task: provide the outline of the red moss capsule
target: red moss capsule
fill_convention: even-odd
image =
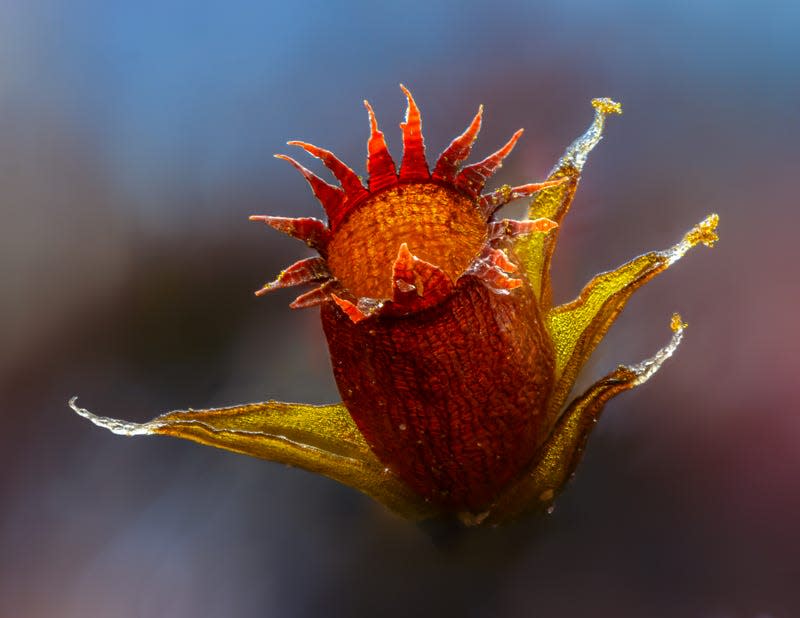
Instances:
[[[297,144],[324,161],[343,183],[344,197],[327,198],[319,188],[321,182],[299,166],[328,211],[330,238],[326,252],[327,266],[338,287],[322,305],[322,319],[339,391],[355,423],[380,461],[424,498],[451,510],[483,509],[530,461],[554,420],[544,412],[553,381],[553,347],[545,331],[533,289],[510,274],[517,271],[504,234],[490,235],[493,213],[507,198],[561,183],[557,180],[481,197],[483,186],[513,147],[521,132],[497,153],[456,173],[458,162],[467,157],[481,117],[446,150],[435,166],[436,178],[431,178],[424,152],[420,112],[407,89],[408,113],[403,125],[404,154],[398,174],[370,106],[371,133],[368,144],[369,191],[331,154],[304,143]],[[290,279],[296,268],[285,271],[270,289]],[[551,227],[542,221],[539,230]]]

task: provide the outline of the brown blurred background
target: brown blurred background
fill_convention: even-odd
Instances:
[[[493,7],[481,2],[159,2],[11,0],[0,4],[0,413],[0,613],[4,616],[473,616],[778,618],[800,616],[800,411],[798,407],[797,145],[800,141],[800,8],[793,2],[505,2]],[[665,248],[710,211],[721,214],[721,243],[712,251],[699,248],[637,295],[586,368],[583,385],[622,362],[638,362],[667,341],[669,315],[677,309],[691,325],[680,351],[649,384],[610,403],[576,478],[549,517],[529,519],[504,529],[463,533],[407,525],[350,489],[300,471],[165,438],[123,439],[93,427],[65,407],[72,394],[96,413],[140,421],[170,409],[275,399],[323,403],[337,398],[315,310],[289,311],[290,291],[257,300],[251,293],[288,263],[309,253],[304,246],[247,221],[248,214],[320,215],[320,209],[297,173],[271,157],[295,137],[330,148],[361,172],[368,126],[361,99],[371,100],[396,156],[404,102],[398,82],[411,86],[423,111],[428,152],[436,155],[484,103],[487,112],[475,156],[489,154],[521,125],[528,131],[495,182],[518,183],[540,179],[591,119],[590,98],[607,95],[623,102],[625,115],[610,119],[605,140],[592,155],[555,259],[556,298],[569,301],[589,277],[647,250]]]

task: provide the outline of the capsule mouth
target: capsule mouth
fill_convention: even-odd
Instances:
[[[524,280],[507,276],[518,268],[503,251],[503,237],[532,232],[546,232],[556,226],[552,221],[496,221],[494,213],[506,203],[569,180],[564,178],[512,187],[507,185],[485,194],[482,189],[518,141],[523,130],[516,131],[504,146],[481,161],[464,166],[482,123],[482,106],[465,131],[444,150],[431,170],[426,160],[421,114],[409,90],[401,86],[409,102],[404,123],[400,125],[403,135],[403,156],[398,168],[393,161],[371,106],[365,101],[370,121],[366,182],[328,150],[300,141],[288,142],[322,161],[339,182],[339,186],[331,185],[287,155],[275,155],[293,165],[308,182],[327,214],[327,222],[312,218],[294,219],[270,216],[250,217],[306,242],[320,256],[301,260],[282,271],[278,277],[258,291],[258,295],[281,288],[312,282],[320,285],[297,298],[290,306],[297,309],[334,301],[354,322],[373,315],[405,315],[433,305],[449,295],[461,277],[473,274],[493,290],[502,294],[522,285]]]
[[[400,248],[403,243],[415,257],[437,267],[454,283],[470,266],[480,253],[487,241],[487,227],[485,219],[476,207],[474,201],[452,189],[429,182],[395,186],[370,196],[341,225],[333,236],[328,248],[327,263],[332,274],[350,294],[357,298],[393,299],[396,283],[393,273]]]

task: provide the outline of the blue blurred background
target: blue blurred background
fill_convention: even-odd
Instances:
[[[567,0],[556,2],[222,2],[6,0],[0,4],[0,410],[0,614],[26,616],[624,616],[730,618],[799,616],[800,462],[797,188],[800,99],[800,6],[795,2],[647,2]],[[361,99],[371,99],[396,157],[404,103],[398,82],[411,87],[423,112],[428,153],[435,155],[465,127],[480,102],[487,107],[476,157],[490,153],[521,125],[528,130],[496,181],[518,184],[540,179],[591,119],[590,98],[607,95],[624,103],[625,115],[610,119],[606,138],[592,155],[555,258],[556,300],[570,300],[590,276],[649,249],[666,248],[710,211],[721,214],[721,244],[712,251],[698,249],[636,296],[580,378],[584,385],[616,366],[646,358],[667,339],[669,315],[679,309],[690,325],[683,347],[653,381],[609,404],[576,477],[549,517],[527,519],[504,529],[457,534],[423,529],[399,520],[354,491],[305,472],[165,438],[121,439],[92,426],[65,408],[70,395],[96,412],[141,422],[165,410],[274,399],[323,403],[338,400],[315,310],[289,311],[290,292],[256,300],[251,293],[308,249],[247,220],[248,214],[320,215],[319,207],[298,174],[272,156],[294,137],[328,147],[362,172],[368,126]]]

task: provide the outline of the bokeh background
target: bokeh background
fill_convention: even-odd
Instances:
[[[800,7],[796,2],[646,2],[570,0],[547,2],[282,2],[5,0],[0,12],[0,615],[29,617],[230,616],[469,616],[787,618],[800,615],[800,451],[797,196],[800,132]],[[368,126],[361,99],[370,98],[397,158],[404,100],[397,83],[411,86],[423,111],[428,151],[434,156],[466,125],[480,102],[487,108],[476,157],[490,153],[521,125],[528,130],[496,181],[518,183],[540,179],[591,119],[590,98],[607,95],[623,102],[625,114],[610,119],[605,140],[592,154],[553,267],[556,297],[568,301],[592,275],[649,249],[666,248],[709,212],[720,213],[722,242],[712,252],[701,247],[636,295],[580,379],[585,385],[617,365],[646,358],[667,340],[669,315],[679,309],[690,325],[680,351],[649,384],[610,403],[577,476],[550,516],[527,519],[507,528],[465,533],[407,525],[349,488],[304,472],[167,438],[123,439],[96,428],[67,410],[69,396],[100,414],[141,421],[167,410],[273,399],[322,403],[338,400],[315,310],[290,312],[291,291],[256,300],[251,293],[288,263],[309,253],[303,245],[246,220],[249,214],[318,215],[320,209],[297,172],[271,157],[293,137],[328,147],[362,171]]]

